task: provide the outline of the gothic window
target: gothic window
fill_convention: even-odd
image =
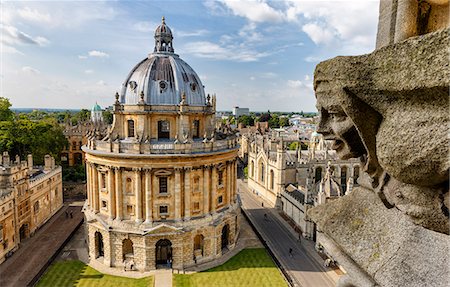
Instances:
[[[345,194],[347,185],[347,167],[345,166],[344,165],[341,169],[341,176],[340,174],[341,180],[341,187],[343,194]]]
[[[135,129],[134,122],[133,120],[129,120],[127,121],[128,125],[128,137],[134,137],[135,135]]]
[[[322,178],[322,169],[323,168],[319,167],[315,169],[315,183],[320,182]]]
[[[274,172],[272,169],[270,172],[270,187],[273,191],[274,187]]]
[[[264,163],[261,163],[260,166],[260,180],[263,184],[264,183],[265,177],[264,178],[265,174],[265,168]]]
[[[35,214],[39,212],[39,206],[40,208],[39,203],[39,201],[38,201],[34,203],[34,212]]]
[[[159,177],[159,193],[162,194],[167,194],[168,192],[168,181],[167,177]]]
[[[200,124],[199,120],[194,120],[193,123],[192,132],[193,138],[199,138],[200,136]]]
[[[170,125],[169,121],[163,120],[162,121],[158,121],[158,139],[169,139],[170,137]]]

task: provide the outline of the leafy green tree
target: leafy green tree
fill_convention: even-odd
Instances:
[[[279,126],[281,127],[285,127],[290,126],[289,118],[285,117],[281,117],[283,118],[279,118]]]
[[[289,144],[289,150],[296,150],[298,147],[299,143],[297,142],[293,142]]]
[[[243,115],[238,118],[238,123],[242,123],[243,124],[246,126],[253,126],[254,124],[254,117],[253,117],[249,115]]]
[[[14,116],[14,113],[10,110],[11,104],[8,98],[0,97],[0,121],[3,121],[12,120]]]
[[[113,115],[111,111],[105,110],[102,115],[103,115],[103,119],[106,124],[112,124],[113,120]]]
[[[278,115],[274,114],[269,120],[268,123],[269,121],[269,127],[272,128],[278,128],[280,127],[279,123],[279,119]]]

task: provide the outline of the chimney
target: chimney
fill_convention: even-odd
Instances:
[[[52,160],[51,156],[47,154],[46,156],[45,154],[44,161],[45,164],[44,169],[46,171],[48,171],[52,169],[51,164],[52,166]]]
[[[3,153],[3,158],[2,156],[3,165],[6,166],[10,164],[10,157],[7,151],[6,151],[4,152]]]
[[[32,154],[28,154],[27,158],[27,162],[29,171],[32,171],[33,167],[33,158]]]

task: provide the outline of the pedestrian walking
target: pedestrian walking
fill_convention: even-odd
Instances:
[[[268,221],[267,220],[267,215],[268,214],[264,213],[264,220]]]
[[[74,212],[70,211],[70,218],[73,218],[73,213]]]
[[[264,207],[264,203],[262,202],[261,201],[261,206]]]
[[[292,257],[293,257],[293,249],[291,248],[289,248],[289,256]]]
[[[299,233],[298,238],[298,242],[301,243],[301,233]]]
[[[68,218],[69,216],[67,209],[65,212],[65,217]]]

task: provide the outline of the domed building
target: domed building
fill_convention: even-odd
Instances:
[[[88,197],[85,208],[90,258],[112,267],[131,268],[142,272],[171,264],[174,268],[181,269],[220,258],[224,251],[234,248],[239,231],[238,221],[239,209],[236,192],[237,158],[238,147],[236,137],[233,133],[215,129],[215,97],[205,96],[204,87],[196,72],[174,52],[172,32],[163,19],[161,25],[156,28],[154,52],[135,66],[126,78],[113,106],[114,122],[106,135],[92,134],[84,148],[86,155]]]

